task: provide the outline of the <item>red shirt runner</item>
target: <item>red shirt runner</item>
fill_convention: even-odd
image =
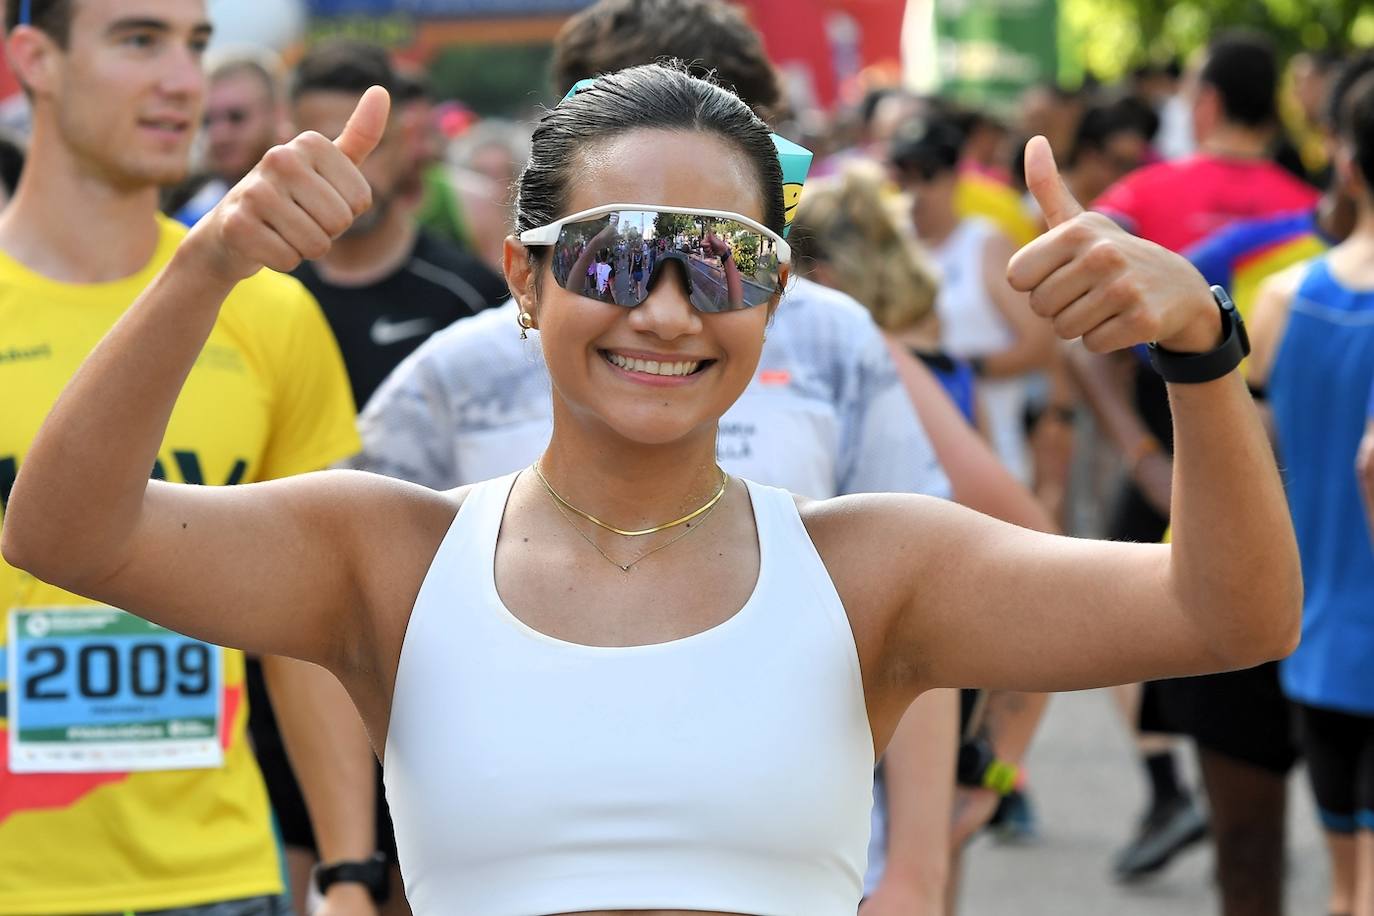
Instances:
[[[1316,203],[1319,192],[1268,160],[1222,158],[1208,155],[1196,155],[1180,160],[1154,164],[1133,172],[1109,188],[1092,206],[1137,235],[1178,252],[1237,220],[1311,209]]]

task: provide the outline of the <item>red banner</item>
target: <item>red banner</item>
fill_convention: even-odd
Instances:
[[[894,75],[899,72],[901,32],[906,0],[738,0],[747,10],[751,21],[762,33],[767,52],[776,65],[785,72],[800,70],[806,73],[816,104],[826,108],[832,107],[842,94],[858,81],[861,73],[874,67],[890,68]]]

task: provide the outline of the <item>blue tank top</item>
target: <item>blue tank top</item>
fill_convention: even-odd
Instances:
[[[1367,400],[1374,378],[1374,290],[1352,291],[1334,280],[1325,257],[1315,260],[1298,289],[1268,383],[1286,489],[1299,546],[1305,593],[1301,645],[1281,666],[1284,690],[1292,698],[1309,705],[1374,716],[1374,549],[1365,519],[1355,469],[1356,452],[1366,421]]]
[[[955,359],[942,351],[925,351],[912,347],[910,351],[912,355],[920,359],[931,371],[970,424],[976,424],[975,397],[975,374],[970,363],[964,360]]]

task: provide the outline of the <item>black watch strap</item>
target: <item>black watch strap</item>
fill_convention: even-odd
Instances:
[[[388,900],[390,887],[387,857],[379,851],[368,859],[360,861],[340,861],[318,866],[315,871],[315,883],[319,892],[324,895],[332,885],[340,883],[358,883],[365,886],[374,902],[379,904]]]
[[[1151,342],[1148,347],[1149,358],[1153,367],[1167,383],[1192,384],[1207,382],[1220,378],[1235,369],[1250,352],[1250,345],[1243,321],[1231,298],[1221,286],[1212,286],[1212,294],[1221,313],[1222,325],[1222,342],[1211,351],[1195,354],[1174,353]]]

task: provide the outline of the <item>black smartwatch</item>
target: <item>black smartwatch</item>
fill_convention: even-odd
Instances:
[[[1222,287],[1213,285],[1211,291],[1222,316],[1222,342],[1211,351],[1197,354],[1184,354],[1171,352],[1153,343],[1148,344],[1149,359],[1153,367],[1166,382],[1178,384],[1193,384],[1213,381],[1233,371],[1250,352],[1250,345],[1243,321],[1232,299]]]
[[[314,872],[315,885],[320,894],[325,894],[332,885],[340,883],[358,883],[364,885],[373,901],[378,904],[384,903],[389,897],[389,875],[387,858],[381,851],[366,860],[360,861],[341,861],[318,866]]]

